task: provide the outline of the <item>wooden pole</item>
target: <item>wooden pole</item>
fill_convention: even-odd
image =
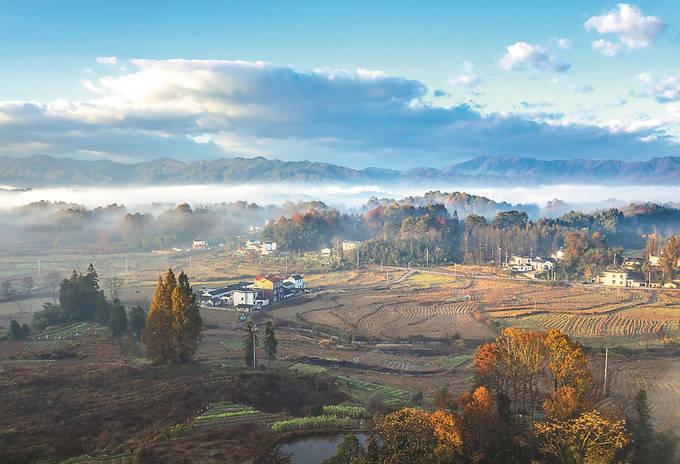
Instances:
[[[608,360],[608,347],[606,347],[605,350],[605,358],[604,373],[603,392],[603,396],[606,397],[607,393],[607,380]]]

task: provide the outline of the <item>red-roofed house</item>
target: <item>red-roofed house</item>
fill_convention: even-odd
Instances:
[[[283,279],[279,276],[268,276],[257,276],[255,279],[254,286],[261,289],[263,294],[263,298],[268,299],[273,303],[283,300]]]

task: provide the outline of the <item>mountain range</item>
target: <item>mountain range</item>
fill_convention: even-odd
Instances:
[[[0,156],[0,183],[19,188],[92,185],[112,186],[143,185],[237,184],[282,182],[301,183],[326,183],[387,185],[396,183],[429,186],[435,184],[467,186],[473,185],[500,186],[567,184],[642,185],[680,185],[680,157],[661,157],[643,161],[629,162],[614,160],[573,159],[552,161],[510,156],[480,157],[439,169],[423,167],[402,170],[375,168],[354,169],[323,162],[301,161],[285,161],[261,157],[251,158],[225,158],[207,161],[182,162],[166,158],[152,161],[127,164],[104,160],[88,161],[39,155],[24,158]]]

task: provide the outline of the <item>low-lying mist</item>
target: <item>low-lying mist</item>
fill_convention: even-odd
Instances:
[[[293,202],[318,200],[342,210],[360,207],[371,197],[400,199],[404,197],[419,195],[431,190],[464,192],[483,196],[498,202],[506,202],[514,204],[534,204],[543,209],[549,201],[558,199],[572,209],[588,212],[597,209],[624,205],[635,202],[652,202],[662,204],[676,201],[680,196],[680,186],[657,186],[551,185],[500,187],[461,186],[449,185],[394,186],[360,185],[349,186],[340,184],[327,185],[273,183],[269,184],[224,185],[139,186],[121,187],[75,187],[43,188],[21,191],[0,191],[0,209],[8,209],[42,200],[79,204],[89,208],[116,203],[140,211],[151,211],[154,203],[163,205],[186,203],[196,206],[238,201],[246,201],[261,204],[281,204],[287,201]]]

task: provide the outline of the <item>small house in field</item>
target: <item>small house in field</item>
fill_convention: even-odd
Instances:
[[[656,267],[660,266],[661,264],[661,256],[657,255],[650,255],[652,254],[648,255],[648,261],[651,266]]]
[[[260,291],[257,289],[249,289],[245,288],[233,291],[232,297],[234,306],[241,308],[247,307],[252,308],[260,308],[268,304],[269,300],[261,297]]]
[[[332,255],[332,251],[331,248],[325,247],[321,249],[321,256],[325,257],[330,256]]]

